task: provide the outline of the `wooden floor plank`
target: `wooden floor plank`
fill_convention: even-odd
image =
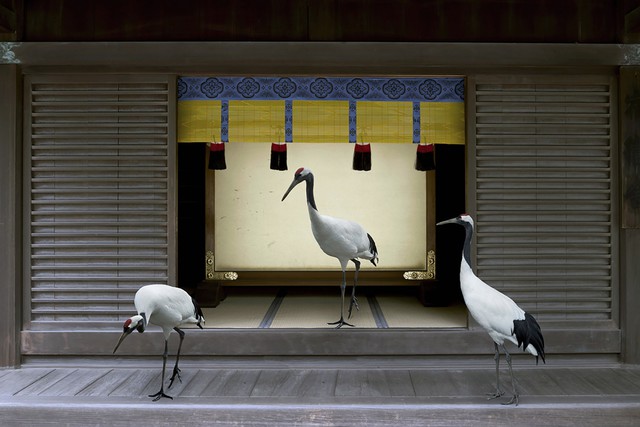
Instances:
[[[407,370],[395,370],[389,371],[382,371],[385,375],[385,379],[390,392],[390,395],[396,397],[415,397],[415,391],[411,379],[410,372]]]
[[[464,370],[447,370],[449,378],[445,381],[450,381],[454,396],[471,396],[478,397],[482,399],[487,399],[487,394],[495,392],[496,382],[495,370],[485,370],[468,369]],[[511,381],[509,375],[505,372],[500,371],[501,386],[503,390],[511,390]]]
[[[415,392],[411,380],[409,372],[401,370],[339,370],[336,386],[335,396],[384,396],[388,397],[395,396],[415,396]]]
[[[15,395],[19,396],[38,395],[42,393],[53,386],[66,377],[75,373],[78,372],[78,369],[55,369],[35,382],[26,387]]]
[[[301,397],[324,398],[334,396],[337,378],[337,370],[303,370],[296,374],[291,380],[299,382],[294,385],[288,385],[291,389],[296,391],[296,395]]]
[[[380,371],[364,370],[340,370],[338,374],[335,392],[335,397],[350,396],[389,396],[391,395],[384,378],[384,373]]]
[[[124,382],[130,375],[130,371],[116,370],[112,369],[105,375],[99,378],[76,394],[78,396],[108,396]]]
[[[191,366],[182,372],[183,383],[176,382],[169,394],[180,398],[153,402],[145,395],[159,388],[160,372],[153,364],[153,368],[32,368],[15,370],[1,376],[0,387],[10,394],[0,395],[0,425],[37,426],[54,423],[72,426],[97,425],[207,425],[297,425],[304,426],[337,425],[396,426],[449,425],[490,427],[514,425],[523,426],[545,425],[564,426],[636,426],[640,413],[640,368],[627,367],[515,369],[521,393],[519,408],[500,406],[501,400],[488,402],[484,394],[494,388],[495,373],[494,369],[338,369],[284,368],[280,369],[198,368]],[[507,369],[502,369],[503,389],[508,392],[511,386]]]
[[[219,374],[220,374],[221,370],[211,369],[196,370],[194,377],[185,383],[180,393],[180,396],[185,397],[196,397],[201,396],[203,392],[212,382],[216,381]]]
[[[11,370],[9,369],[0,369],[0,381],[1,381],[3,377],[11,372]]]
[[[627,376],[619,372],[615,369],[607,368],[609,369],[591,369],[584,376],[585,380],[598,389],[601,394],[640,394],[640,382],[629,380]]]
[[[106,369],[76,370],[53,384],[52,386],[45,389],[40,392],[39,395],[54,396],[74,396],[82,390],[89,386],[97,380],[106,375],[112,370],[110,369]]]
[[[142,392],[158,373],[156,369],[134,369],[130,370],[126,370],[129,375],[122,383],[109,393],[109,396],[120,397],[135,397],[142,396]]]
[[[186,369],[181,371],[180,376],[181,380],[178,378],[175,379],[171,387],[172,388],[168,388],[172,371],[168,371],[165,375],[165,393],[174,397],[181,396],[184,389],[194,378],[197,374],[199,370],[193,369]]]
[[[253,397],[278,396],[298,396],[302,384],[305,376],[309,374],[309,370],[262,370],[250,395]]]
[[[413,386],[415,390],[416,396],[426,397],[441,396],[459,396],[459,388],[456,384],[452,383],[452,375],[446,370],[411,370],[410,373]],[[455,379],[458,381],[464,381],[463,376],[459,376]]]
[[[557,369],[559,370],[554,370],[552,378],[563,390],[565,395],[595,395],[600,394],[600,387],[594,385],[587,380],[587,376],[584,371],[579,371],[572,369]]]
[[[254,386],[260,374],[260,370],[237,370],[226,370],[220,373],[202,392],[201,396],[231,396],[246,397],[250,396]]]
[[[507,407],[500,405],[464,405],[460,406],[442,405],[419,406],[409,405],[354,405],[350,404],[325,406],[319,405],[296,406],[270,405],[215,405],[194,407],[190,405],[179,405],[174,402],[167,404],[152,403],[130,407],[122,406],[97,406],[85,407],[71,404],[57,405],[19,405],[4,408],[0,413],[0,426],[40,426],[61,425],[71,427],[107,425],[112,426],[126,426],[147,425],[158,427],[182,425],[195,426],[295,426],[365,426],[369,427],[388,426],[431,426],[490,427],[517,426],[521,427],[547,425],[553,426],[612,427],[637,425],[637,420],[640,413],[637,407],[572,406],[564,405],[553,407],[542,405]]]
[[[12,395],[16,393],[55,370],[50,368],[32,368],[28,369],[12,370],[2,377],[2,381],[0,381],[0,396]]]
[[[540,369],[534,373],[530,371],[521,371],[515,372],[521,395],[538,395],[536,396],[552,395],[557,396],[566,395],[566,387],[562,387],[554,378],[554,370],[544,369]]]

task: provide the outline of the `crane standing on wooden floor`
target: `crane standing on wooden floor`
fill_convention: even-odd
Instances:
[[[536,357],[536,365],[540,356],[545,363],[544,339],[539,325],[534,317],[520,308],[513,300],[485,283],[474,274],[471,267],[470,254],[470,248],[474,227],[473,219],[468,215],[464,214],[455,218],[440,222],[436,225],[453,224],[462,225],[466,230],[460,273],[460,285],[465,303],[473,318],[483,327],[493,340],[495,348],[496,380],[496,392],[490,394],[490,399],[500,397],[505,393],[500,389],[499,368],[500,348],[504,352],[510,372],[513,390],[513,396],[506,404],[518,404],[519,397],[512,368],[511,357],[504,344],[505,339],[510,341]]]
[[[113,351],[114,354],[125,338],[135,330],[141,333],[145,331],[147,324],[151,323],[161,327],[165,338],[163,358],[163,363],[160,392],[150,395],[156,401],[163,397],[173,399],[164,393],[164,379],[168,350],[168,340],[172,330],[176,331],[180,338],[176,360],[168,388],[170,389],[176,377],[181,381],[178,365],[181,349],[185,334],[178,326],[194,322],[201,330],[205,320],[201,310],[193,298],[184,290],[176,287],[160,284],[142,286],[136,293],[134,299],[134,304],[138,314],[126,320],[123,326],[123,331]]]
[[[354,283],[347,318],[351,317],[353,307],[359,308],[355,294],[360,264],[359,258],[367,259],[375,266],[378,259],[378,253],[374,240],[364,229],[361,225],[352,221],[322,215],[318,212],[313,193],[314,183],[314,177],[310,169],[300,168],[294,173],[294,179],[282,198],[282,202],[294,187],[302,182],[306,182],[306,195],[309,215],[313,234],[321,249],[328,255],[338,259],[341,266],[343,278],[341,286],[341,318],[336,322],[328,323],[339,328],[344,325],[354,326],[344,320],[344,303],[346,284],[346,267],[350,259],[355,265]]]

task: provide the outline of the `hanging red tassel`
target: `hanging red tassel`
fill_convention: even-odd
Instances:
[[[417,148],[415,165],[415,169],[419,171],[429,171],[435,169],[434,150],[434,144],[418,144]]]
[[[283,171],[287,170],[287,143],[271,143],[271,150],[270,169],[275,170]]]
[[[371,148],[369,143],[363,144],[355,143],[354,151],[353,164],[353,169],[361,171],[367,171],[371,170],[372,161],[371,160]]]
[[[209,157],[208,168],[214,170],[222,170],[226,169],[225,152],[225,143],[210,143],[210,152]]]

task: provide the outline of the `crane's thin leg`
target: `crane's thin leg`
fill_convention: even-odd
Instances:
[[[494,399],[500,397],[504,395],[504,391],[502,391],[500,387],[499,370],[499,360],[500,358],[499,347],[497,343],[494,343],[495,350],[494,361],[495,359],[496,371],[496,391],[493,393],[489,393],[488,395],[488,399]]]
[[[163,384],[164,386],[164,377],[166,365],[166,361],[168,356],[168,340],[165,340],[165,347],[163,357],[163,363],[161,381],[161,386],[160,391],[155,394],[151,395],[148,396],[150,397],[154,397],[153,401],[156,401],[163,397],[169,398],[170,399],[174,399],[170,396],[165,394],[164,391]]]
[[[505,353],[505,357],[507,361],[511,378],[513,390],[513,397],[507,402],[502,404],[506,405],[515,404],[516,407],[519,402],[519,396],[516,387],[516,380],[513,374],[512,364],[510,355],[505,346],[503,344],[502,348]]]
[[[182,382],[180,374],[180,370],[181,371],[178,367],[179,360],[181,348],[184,338],[185,334],[182,330],[175,326],[174,330],[178,333],[180,338],[178,350],[176,358],[176,362],[174,366],[173,373],[170,379],[170,382],[168,388],[170,389],[176,377],[177,377],[180,382]]]
[[[354,286],[353,284],[351,299],[349,308],[348,313],[348,319],[350,319],[352,312],[353,307],[355,306],[356,310],[360,310],[358,303],[358,301],[355,295],[356,285],[357,285],[358,273],[360,268],[360,264],[361,264],[359,260],[354,258],[350,261],[354,262],[356,269],[355,268],[354,281]]]
[[[344,301],[346,286],[346,270],[343,266],[343,280],[341,286],[341,315],[340,319],[336,322],[327,323],[330,325],[337,325],[336,328],[337,329],[345,325],[353,327],[354,325],[348,323],[344,321],[344,315],[343,317],[344,309]]]

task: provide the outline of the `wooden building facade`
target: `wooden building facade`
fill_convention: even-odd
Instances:
[[[177,137],[177,83],[180,76],[200,75],[271,76],[457,76],[465,78],[464,209],[476,218],[477,232],[473,256],[478,275],[509,295],[542,322],[549,354],[558,360],[640,363],[640,267],[635,259],[640,248],[638,104],[640,59],[640,8],[632,1],[575,0],[566,2],[486,1],[291,1],[173,2],[167,1],[111,2],[3,0],[0,4],[0,177],[0,242],[1,366],[17,366],[26,361],[68,356],[99,357],[109,356],[124,318],[130,316],[134,291],[143,283],[176,283],[180,275],[180,233],[187,229],[181,218],[201,217],[181,205]],[[466,328],[443,329],[265,330],[208,329],[192,335],[183,352],[200,357],[394,356],[467,358],[493,352],[485,335],[471,320]],[[158,333],[147,333],[128,348],[131,357],[161,351]],[[436,219],[442,220],[460,213],[458,203],[445,203],[448,188],[436,186]],[[439,239],[455,238],[440,231]]]

